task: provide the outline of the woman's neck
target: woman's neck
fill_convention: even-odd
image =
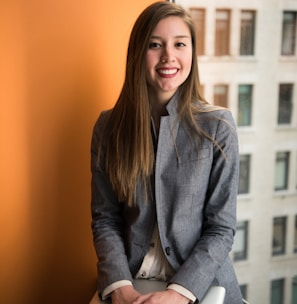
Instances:
[[[168,113],[166,109],[166,105],[167,105],[172,96],[165,96],[165,94],[164,94],[161,96],[157,96],[154,94],[155,95],[150,95],[149,98],[151,106],[151,115],[154,122],[155,128],[157,133],[159,132],[160,122],[161,117],[167,115]]]

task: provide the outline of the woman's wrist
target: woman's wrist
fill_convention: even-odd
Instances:
[[[188,298],[187,297],[172,289],[167,289],[167,292],[173,293],[175,296],[176,297],[177,297],[181,300],[178,300],[178,303],[183,304],[193,304],[193,301]]]

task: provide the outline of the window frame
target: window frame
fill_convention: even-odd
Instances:
[[[297,299],[297,275],[293,277],[292,280],[292,287],[291,298],[291,302],[292,304],[296,303]]]
[[[294,91],[294,84],[292,83],[283,83],[279,84],[278,105],[278,116],[277,121],[278,125],[290,125],[292,122],[293,99]]]
[[[253,93],[254,89],[252,84],[241,84],[239,85],[238,86],[238,94],[237,107],[238,111],[237,116],[237,123],[238,127],[248,127],[252,125],[252,121],[253,101]],[[239,91],[244,88],[248,88],[248,90],[246,93],[242,93]],[[247,115],[245,115],[246,113],[245,112],[247,108],[248,110]],[[244,106],[243,102],[247,103]]]
[[[276,154],[275,162],[275,166],[274,187],[274,191],[278,192],[279,191],[284,191],[288,190],[289,184],[289,180],[290,160],[290,152],[288,151],[278,151]],[[282,173],[283,171],[283,173],[280,177],[278,173]],[[280,178],[282,179],[280,183]]]
[[[237,221],[236,231],[237,231],[235,236],[233,248],[233,258],[234,262],[236,262],[246,260],[248,259],[248,238],[249,232],[248,234],[249,226],[249,222],[247,221],[239,221],[238,223]],[[238,240],[239,235],[242,235],[241,244],[240,242],[239,247],[243,247],[243,250],[239,251],[236,251],[236,246],[238,245],[239,239]],[[242,230],[242,234],[240,233]]]
[[[241,11],[240,24],[240,51],[239,49],[240,56],[253,56],[255,53],[255,41],[256,15],[256,11],[254,10],[243,10]],[[251,15],[248,18],[247,15]]]
[[[270,292],[270,304],[284,304],[284,297],[285,279],[283,278],[279,278],[281,279],[275,279],[271,281]],[[279,290],[279,295],[278,299],[279,299],[276,303],[275,300],[276,300],[275,291],[278,292]]]
[[[294,245],[293,252],[296,253],[297,253],[297,215],[295,215],[294,222],[294,242],[293,247]]]
[[[243,299],[247,300],[249,298],[247,297],[248,291],[248,285],[246,284],[241,284],[239,285],[242,296]]]
[[[192,17],[194,24],[196,32],[196,52],[197,56],[205,55],[205,27],[206,10],[205,8],[191,7],[189,9],[191,17]]]
[[[250,193],[250,187],[251,167],[251,154],[240,154],[239,161],[239,174],[238,191],[238,195],[245,195]]]
[[[282,24],[281,45],[281,55],[284,56],[292,56],[296,55],[296,41],[297,15],[297,11],[293,11],[285,10],[282,14]],[[288,15],[291,14],[293,20],[288,20]]]
[[[229,85],[225,84],[215,84],[213,90],[214,88],[213,96],[214,104],[223,107],[228,108],[228,101],[229,89]],[[221,94],[216,92],[218,90],[224,90],[224,93]]]
[[[229,9],[216,9],[215,22],[215,56],[229,56],[230,54],[230,46],[231,24],[231,10]],[[226,16],[223,15],[225,14]]]
[[[285,216],[282,216],[278,217],[274,217],[273,220],[272,242],[272,256],[277,256],[284,255],[286,252],[286,245],[287,225],[287,217]],[[275,243],[279,241],[279,245]]]

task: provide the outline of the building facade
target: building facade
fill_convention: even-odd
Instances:
[[[237,123],[240,148],[240,176],[238,194],[238,227],[233,250],[231,254],[244,297],[252,304],[297,304],[297,298],[297,44],[297,0],[175,0],[191,12],[197,29],[197,51],[202,89],[206,99],[213,103],[228,107],[232,112]]]

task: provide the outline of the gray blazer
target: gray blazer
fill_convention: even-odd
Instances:
[[[91,151],[92,187],[92,225],[94,244],[98,258],[98,288],[99,294],[111,283],[121,280],[132,280],[140,267],[150,245],[153,230],[156,219],[159,229],[161,242],[165,255],[176,273],[169,282],[180,284],[192,292],[198,299],[202,299],[210,286],[218,285],[226,288],[225,304],[242,304],[240,291],[234,270],[228,255],[231,249],[236,226],[236,203],[239,167],[238,162],[238,142],[233,118],[229,111],[221,110],[197,115],[197,120],[204,131],[217,141],[224,153],[213,143],[204,137],[196,137],[199,147],[198,151],[183,122],[178,120],[175,97],[167,105],[168,116],[162,117],[156,154],[155,179],[155,192],[148,202],[144,201],[140,185],[137,189],[136,205],[132,207],[119,203],[112,189],[103,166],[99,166],[97,156],[98,139],[102,134],[102,126],[107,115],[103,112],[94,126]]]

